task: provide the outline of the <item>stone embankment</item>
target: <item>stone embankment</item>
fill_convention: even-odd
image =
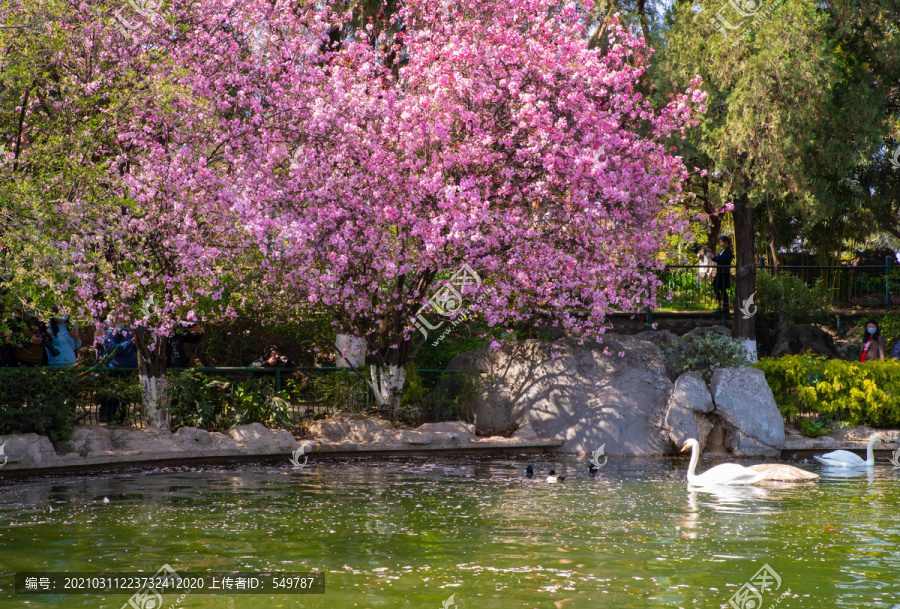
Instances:
[[[297,455],[305,455],[307,460],[316,456],[337,456],[349,454],[420,454],[424,452],[461,453],[546,451],[562,444],[559,440],[537,438],[533,430],[524,427],[511,437],[476,437],[474,427],[461,422],[429,423],[417,429],[395,429],[387,421],[339,415],[332,420],[316,422],[311,426],[316,438],[297,440],[289,431],[269,429],[258,423],[236,426],[226,434],[185,427],[173,432],[150,429],[109,429],[104,426],[76,427],[70,439],[53,445],[47,437],[31,434],[0,436],[3,453],[0,457],[0,476],[16,472],[99,468],[125,465],[186,464],[218,459],[283,457],[287,465]]]

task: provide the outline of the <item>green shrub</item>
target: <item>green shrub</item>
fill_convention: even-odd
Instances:
[[[828,318],[828,304],[819,280],[813,287],[808,285],[800,278],[784,271],[775,276],[763,272],[757,274],[756,285],[756,295],[754,302],[758,309],[758,314],[765,319],[769,328],[776,334],[781,327],[793,324],[810,323],[825,323]]]
[[[886,342],[886,347],[889,355],[891,349],[895,342],[900,340],[900,314],[888,314],[877,318],[881,333],[884,337]],[[860,326],[856,332],[857,337],[861,340],[863,328]],[[868,320],[860,320],[864,322]]]
[[[13,434],[36,433],[47,436],[52,440],[67,439],[77,419],[79,384],[79,377],[73,369],[40,367],[0,368],[0,434]]]
[[[464,371],[442,374],[434,389],[430,392],[421,386],[421,380],[408,394],[404,390],[404,395],[410,398],[401,403],[398,419],[402,423],[413,426],[428,422],[451,421],[462,421],[473,423],[478,396],[484,391],[486,381],[478,374]]]
[[[761,359],[754,366],[764,372],[782,414],[795,419],[804,413],[817,413],[827,417],[844,419],[855,425],[869,425],[877,427],[892,427],[900,425],[900,362],[893,360],[860,363],[856,361],[833,360],[805,355]]]
[[[281,428],[292,428],[288,402],[275,391],[274,378],[270,376],[253,378],[242,382],[235,382],[223,377],[210,377],[193,370],[169,374],[170,411],[173,430],[183,426],[190,426],[210,430],[226,430],[233,426],[258,422],[268,427]]]
[[[313,391],[312,398],[317,404],[323,405],[330,410],[348,412],[358,412],[364,410],[366,406],[367,385],[363,379],[350,370],[341,370],[330,373],[323,374],[314,378],[311,383]]]
[[[803,436],[814,438],[829,434],[831,427],[830,425],[831,421],[826,417],[822,415],[816,415],[809,417],[802,417],[798,419],[798,426],[800,431]]]
[[[714,372],[718,368],[740,367],[748,365],[747,352],[742,341],[716,332],[711,331],[704,337],[680,337],[675,339],[671,345],[663,345],[663,351],[667,360],[674,368],[676,376],[688,371],[698,371],[708,384]]]

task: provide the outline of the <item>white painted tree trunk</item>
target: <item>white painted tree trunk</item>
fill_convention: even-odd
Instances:
[[[744,347],[746,351],[747,358],[749,362],[753,363],[757,362],[758,358],[757,349],[757,343],[755,339],[744,339],[743,341]]]
[[[351,335],[345,334],[336,335],[337,367],[350,367],[357,368],[363,366],[365,361],[366,343],[365,339]]]
[[[397,412],[399,409],[402,390],[405,384],[406,376],[406,371],[404,367],[395,365],[383,366],[370,365],[370,379],[369,383],[375,395],[376,400],[379,406],[384,407],[389,406],[392,412]]]
[[[164,374],[159,377],[151,377],[141,374],[139,378],[142,389],[142,398],[144,409],[147,419],[147,424],[150,428],[170,430],[169,407],[169,396],[167,390],[167,378]]]

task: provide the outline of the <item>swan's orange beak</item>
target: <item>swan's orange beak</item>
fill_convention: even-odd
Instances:
[[[887,446],[887,444],[885,440],[883,439],[881,439],[881,445],[883,446]]]
[[[686,443],[681,447],[679,452],[683,452],[687,451],[689,447],[687,443]]]

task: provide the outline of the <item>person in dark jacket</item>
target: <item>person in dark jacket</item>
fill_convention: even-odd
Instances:
[[[187,355],[184,344],[195,344],[199,343],[203,336],[203,332],[198,328],[196,323],[190,323],[184,326],[179,325],[168,339],[167,346],[167,367],[174,368],[186,368],[190,366],[190,361]]]
[[[733,251],[731,245],[731,239],[727,236],[720,236],[718,243],[721,250],[719,254],[712,257],[712,261],[717,264],[713,285],[716,298],[719,304],[719,311],[729,312],[728,291],[730,287],[731,279],[731,265],[734,258]]]
[[[34,315],[35,311],[26,306],[14,319],[14,323],[25,337],[24,343],[17,345],[13,350],[16,366],[40,366],[48,363],[42,337],[48,336],[48,331],[46,325]]]
[[[861,353],[859,361],[864,362],[868,361],[885,360],[886,349],[884,336],[881,335],[879,326],[875,320],[870,320],[866,323],[863,335],[863,341]]]
[[[276,345],[269,345],[265,350],[262,356],[256,360],[250,365],[253,367],[260,367],[264,368],[275,367],[293,367],[296,365],[285,356],[281,355]]]
[[[280,353],[277,346],[273,345],[268,345],[259,359],[251,363],[251,367],[258,368],[274,368],[289,367],[293,368],[297,365],[288,358]],[[252,379],[255,373],[253,372],[248,374],[247,380]]]

